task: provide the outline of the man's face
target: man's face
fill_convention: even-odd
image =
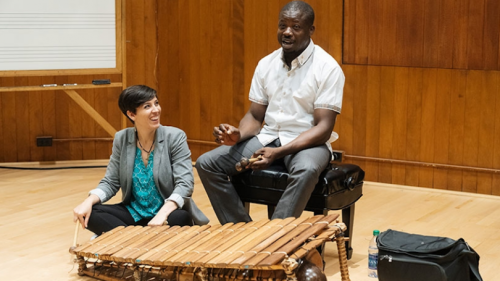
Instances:
[[[310,26],[306,21],[301,11],[295,10],[291,10],[287,11],[284,11],[280,13],[277,33],[278,41],[282,48],[285,53],[296,53],[297,57],[302,51],[306,49],[310,41],[310,37],[314,31],[314,26]]]

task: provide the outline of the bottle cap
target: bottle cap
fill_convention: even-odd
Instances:
[[[374,236],[378,236],[380,232],[379,230],[374,230],[373,233]]]

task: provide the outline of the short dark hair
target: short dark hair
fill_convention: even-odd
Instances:
[[[127,110],[135,114],[138,107],[142,104],[146,102],[151,100],[157,96],[156,90],[144,85],[135,85],[129,87],[122,91],[119,97],[118,104],[120,109],[125,116],[133,123],[134,123],[127,114]]]
[[[313,8],[307,3],[302,1],[293,1],[288,3],[281,9],[280,14],[283,12],[288,11],[296,10],[302,12],[306,22],[311,26],[313,26],[315,17]]]

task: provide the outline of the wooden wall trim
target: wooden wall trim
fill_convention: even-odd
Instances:
[[[120,0],[121,4],[121,40],[119,43],[121,46],[121,55],[122,71],[121,76],[122,74],[122,88],[123,90],[128,87],[128,82],[127,75],[128,71],[127,66],[127,53],[126,34],[127,18],[126,0]],[[126,129],[128,122],[128,118],[123,114],[121,120],[120,129]]]
[[[117,131],[105,118],[104,118],[88,103],[74,90],[64,90],[65,93],[74,101],[88,114],[109,134],[110,134],[113,138]]]
[[[45,87],[40,85],[34,86],[24,86],[4,87],[0,87],[0,92],[20,92],[39,91],[43,91],[66,90],[75,90],[84,89],[107,88],[116,88],[114,87],[122,88],[122,82],[112,82],[114,83],[100,85],[88,84],[79,84],[72,86],[65,86],[61,85]]]
[[[212,141],[198,140],[191,139],[187,139],[188,144],[203,145],[215,146],[219,146],[220,145]]]
[[[454,169],[470,171],[477,172],[496,173],[500,173],[500,169],[495,169],[476,167],[470,166],[454,165],[435,163],[415,161],[401,160],[385,158],[371,157],[351,155],[346,154],[343,156],[347,159],[360,160],[365,160],[378,162],[382,162],[396,164],[400,164],[418,166],[437,168],[446,169]]]
[[[18,77],[41,76],[59,76],[80,75],[93,75],[98,74],[102,75],[111,74],[121,74],[121,70],[115,69],[81,69],[77,70],[42,70],[20,71],[0,71],[0,77]]]

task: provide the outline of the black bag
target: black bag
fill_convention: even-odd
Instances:
[[[378,263],[378,276],[380,281],[482,281],[478,268],[479,260],[479,255],[461,238],[456,241],[450,238],[426,236],[395,231],[390,229],[378,235],[377,244],[379,250]]]

